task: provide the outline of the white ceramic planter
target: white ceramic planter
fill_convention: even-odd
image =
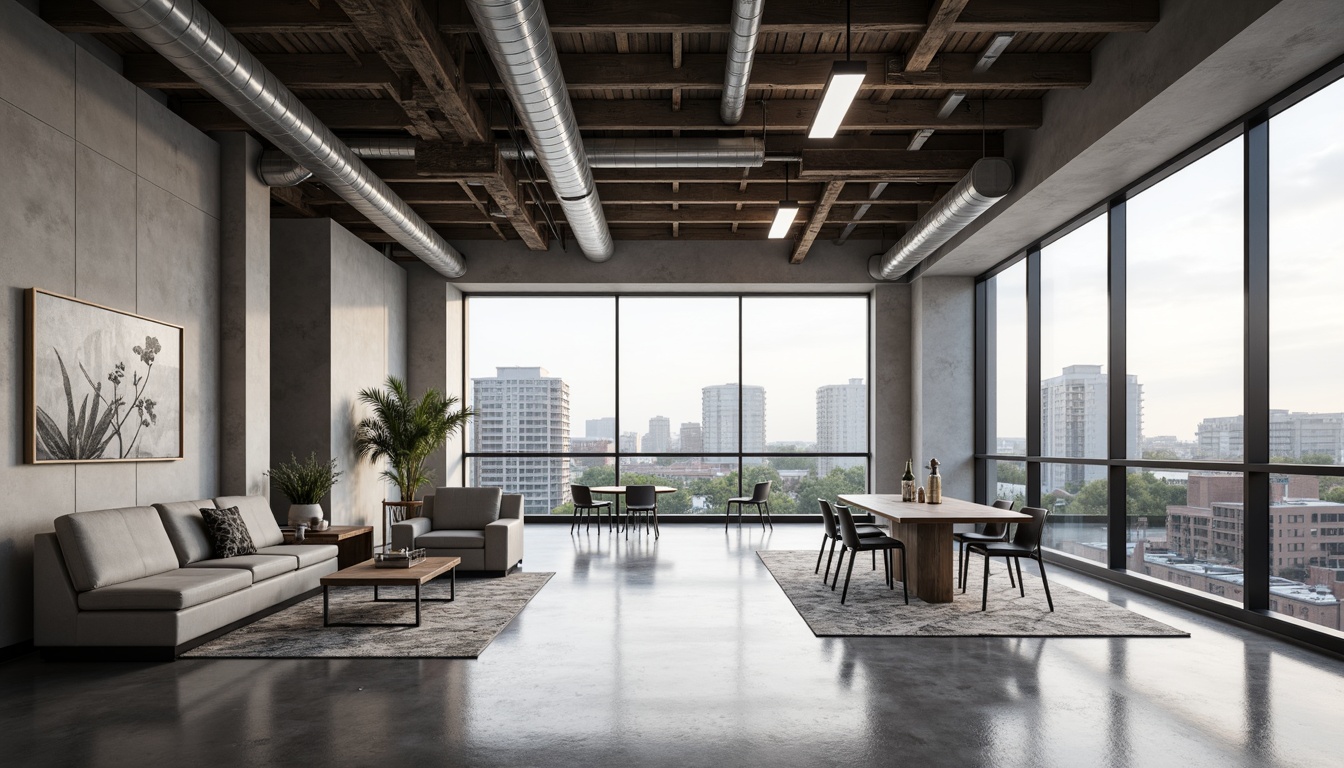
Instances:
[[[324,514],[320,504],[292,504],[289,509],[288,514],[288,525],[293,526],[300,524],[311,524],[313,518],[324,519]]]

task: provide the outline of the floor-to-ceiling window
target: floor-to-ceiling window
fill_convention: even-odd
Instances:
[[[659,498],[660,514],[723,514],[727,498],[749,493],[756,482],[770,481],[772,514],[815,514],[816,499],[867,490],[869,454],[869,308],[867,296],[471,296],[466,301],[467,401],[477,412],[466,442],[467,484],[497,486],[527,495],[527,514],[567,514],[571,509],[570,485],[657,484],[678,489]]]
[[[1177,593],[1249,610],[1245,617],[1284,616],[1338,634],[1344,627],[1344,402],[1338,383],[1344,373],[1344,251],[1335,230],[1344,218],[1344,194],[1337,182],[1344,167],[1344,69],[1336,67],[1280,98],[1106,201],[1089,213],[985,274],[979,338],[984,346],[978,379],[986,439],[977,449],[985,498],[1014,496],[1052,511],[1044,543],[1064,561],[1089,562],[1175,588]],[[1028,434],[1021,451],[1011,438],[1022,413],[1033,423],[1039,405],[1040,433]],[[1039,360],[1039,380],[1012,368],[1016,359]],[[1020,495],[1003,483],[1005,473],[1028,484]]]

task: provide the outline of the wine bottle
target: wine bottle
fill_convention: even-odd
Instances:
[[[915,487],[915,478],[912,465],[912,460],[908,459],[901,481],[901,493],[903,502],[911,502],[915,501],[916,494]]]

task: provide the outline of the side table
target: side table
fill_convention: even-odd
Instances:
[[[372,526],[332,526],[323,531],[306,531],[304,544],[335,544],[338,548],[338,568],[344,569],[371,559],[373,555],[373,534],[374,530]],[[282,528],[286,545],[294,543],[295,530],[291,528]]]

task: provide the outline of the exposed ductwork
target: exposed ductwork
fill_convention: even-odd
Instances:
[[[976,162],[964,178],[938,203],[915,223],[909,232],[888,251],[872,257],[869,264],[869,272],[876,280],[896,280],[939,248],[998,201],[1008,194],[1015,182],[1012,164],[1005,158],[982,158]]]
[[[416,140],[411,138],[353,138],[345,140],[345,144],[354,156],[364,159],[391,160],[414,160],[416,153]],[[276,150],[267,150],[262,153],[258,171],[262,181],[272,187],[292,187],[312,177],[312,172],[284,153]]]
[[[584,149],[589,165],[594,168],[688,168],[733,167],[738,168],[759,167],[765,162],[765,146],[762,140],[754,138],[607,138],[585,140]],[[519,153],[514,146],[501,147],[502,156],[510,160],[516,159]],[[524,147],[521,152],[528,160],[536,156],[531,147]]]
[[[736,125],[743,116],[765,0],[734,0],[728,52],[720,114],[722,122],[727,125]]]
[[[344,144],[196,0],[97,0],[98,4],[276,146],[407,249],[437,271],[450,278],[461,277],[466,270],[462,256],[415,213]]]
[[[465,0],[539,163],[547,176],[577,243],[588,260],[602,262],[613,256],[614,244],[604,215],[560,66],[551,32],[541,0]]]

